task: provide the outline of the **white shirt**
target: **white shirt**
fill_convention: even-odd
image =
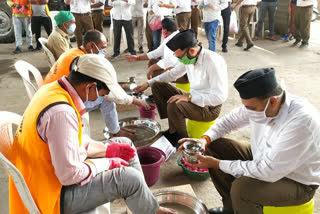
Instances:
[[[226,0],[201,0],[200,3],[200,4],[203,8],[203,22],[211,22],[217,20],[218,20],[221,15],[221,10],[227,7],[228,5],[228,1]],[[214,8],[214,9],[209,8],[208,5],[209,3],[213,4]]]
[[[177,6],[174,10],[175,14],[178,14],[184,12],[191,12],[191,0],[176,0],[177,2]]]
[[[122,0],[116,0],[114,1],[108,0],[108,4],[113,7],[112,9],[113,19],[118,20],[124,20],[128,21],[132,19],[131,9],[131,5],[135,5],[135,0],[128,0],[128,2],[126,2]]]
[[[196,63],[191,65],[185,65],[180,63],[172,69],[148,81],[149,85],[151,85],[156,81],[170,82],[182,77],[186,72],[189,78],[190,86],[190,93],[192,97],[191,102],[203,108],[205,105],[212,106],[216,106],[221,104],[227,99],[228,91],[228,81],[227,66],[223,57],[216,53],[206,49],[202,48]]]
[[[253,156],[253,161],[243,161],[237,160],[233,161],[225,160],[220,160],[220,169],[226,173],[230,174],[236,177],[246,176],[268,182],[274,182],[285,177],[306,185],[320,185],[320,115],[318,110],[308,102],[300,98],[287,93],[286,98],[276,118],[272,120],[269,124],[259,124],[250,120],[243,106],[235,109],[229,114],[216,122],[204,135],[208,135],[212,141],[217,139],[232,131],[245,126],[250,125],[251,131],[251,148]]]
[[[313,0],[297,0],[297,2],[296,6],[301,7],[306,7],[314,4],[315,1]]]
[[[132,17],[144,17],[145,11],[144,13],[143,6],[144,2],[141,0],[136,0],[136,2],[134,6],[131,6],[131,9]]]
[[[157,15],[162,17],[162,20],[164,16],[172,16],[173,9],[172,8],[160,7],[158,5],[160,2],[160,0],[148,0],[148,11],[152,11]],[[167,4],[173,4],[175,8],[177,5],[176,0],[162,0],[162,3]]]
[[[104,10],[105,0],[95,0],[95,3],[92,4],[100,3],[99,2],[103,3],[104,4],[100,7],[95,8],[91,8],[91,10]]]
[[[197,6],[199,4],[200,0],[192,0],[191,3],[192,6]]]
[[[240,4],[243,5],[257,5],[257,2],[261,1],[259,0],[245,0]]]
[[[82,14],[91,12],[91,1],[89,0],[71,0],[70,3],[70,11],[73,13],[78,13]]]
[[[159,61],[158,61],[157,65],[163,69],[176,66],[179,62],[177,57],[173,54],[175,53],[169,49],[166,44],[177,34],[180,32],[178,31],[176,31],[172,33],[166,38],[165,38],[161,45],[156,49],[148,53],[147,54],[148,58],[151,59],[155,59],[161,57],[163,57],[164,58]]]

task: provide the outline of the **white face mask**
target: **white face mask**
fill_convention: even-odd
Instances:
[[[245,107],[245,111],[246,110],[250,120],[251,120],[257,123],[263,124],[267,124],[277,117],[277,115],[273,117],[269,117],[266,115],[266,111],[269,105],[271,97],[268,100],[268,101],[265,108],[264,107],[264,111],[258,111],[250,110]],[[282,96],[283,95],[283,91],[280,95],[274,97],[277,98],[278,98]]]

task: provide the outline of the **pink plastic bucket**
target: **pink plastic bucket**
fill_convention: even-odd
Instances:
[[[155,120],[156,108],[157,107],[151,104],[150,107],[150,109],[148,110],[143,107],[144,106],[139,106],[140,116],[140,117],[145,118],[149,118]]]
[[[159,177],[160,166],[164,163],[164,158],[161,152],[157,148],[149,147],[139,147],[141,148],[137,148],[137,152],[140,162],[142,169],[144,174],[145,180],[148,186],[151,186],[157,182]]]

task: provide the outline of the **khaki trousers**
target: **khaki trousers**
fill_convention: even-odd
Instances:
[[[197,7],[193,7],[191,13],[191,29],[193,29],[195,33],[195,34],[196,39],[198,34],[198,30],[200,19],[200,12],[198,8]]]
[[[186,30],[190,28],[191,16],[191,12],[181,12],[183,13],[176,14],[176,18],[178,27],[180,31]]]
[[[263,214],[263,206],[286,206],[299,205],[310,201],[313,197],[318,186],[309,186],[294,181],[287,178],[283,178],[273,183],[266,182],[248,177],[244,177],[236,178],[223,172],[219,169],[209,169],[210,176],[217,190],[222,197],[224,207],[230,210],[233,209],[235,214]],[[250,145],[225,138],[221,138],[212,142],[206,148],[205,154],[221,160],[240,160],[244,161],[253,159]]]
[[[179,89],[175,87],[168,83],[162,82],[155,82],[151,87],[153,96],[157,106],[159,114],[161,119],[168,118],[169,126],[169,131],[171,134],[176,133],[183,137],[188,137],[185,118],[198,121],[210,121],[214,120],[218,117],[221,110],[221,105],[215,107],[213,106],[209,106],[201,107],[189,102],[172,103],[168,104],[167,102],[169,98],[175,95],[181,94],[187,94],[186,92]]]
[[[133,28],[137,27],[138,37],[137,35],[138,41],[138,48],[143,48],[143,20],[144,22],[143,17],[132,17],[132,20]],[[133,33],[135,30],[134,28]]]
[[[311,7],[296,7],[295,17],[294,24],[294,36],[296,40],[301,41],[301,39],[303,43],[308,43],[310,36],[310,28],[311,20],[313,9],[312,5]]]
[[[92,18],[94,29],[95,29],[101,32],[102,33],[103,33],[103,29],[104,15],[104,11],[102,10],[96,10],[92,11]]]
[[[74,33],[76,37],[78,47],[81,47],[83,39],[83,34],[87,32],[88,30],[92,30],[94,29],[93,24],[91,13],[83,14],[73,13],[73,14],[75,18],[76,26],[75,33]]]
[[[252,44],[253,44],[250,34],[249,27],[249,23],[253,15],[254,15],[256,6],[252,5],[243,5],[240,9],[240,37],[238,41],[238,43],[243,43],[243,40],[245,37],[247,45]]]
[[[147,45],[149,50],[153,50],[153,38],[152,31],[148,23],[148,19],[146,19],[146,26],[145,33],[147,41]],[[147,15],[146,17],[148,17],[148,12]]]

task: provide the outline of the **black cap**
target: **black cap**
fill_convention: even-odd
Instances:
[[[274,68],[264,68],[260,69],[250,70],[242,75],[235,81],[234,86],[238,91],[241,98],[244,99],[248,99],[256,97],[263,96],[270,92],[278,86],[278,84],[275,76],[275,72]]]
[[[166,44],[167,46],[170,50],[175,51],[178,49],[179,49],[183,50],[187,48],[192,47],[197,40],[195,38],[195,34],[193,30],[191,29],[186,30],[182,31],[176,35]]]

